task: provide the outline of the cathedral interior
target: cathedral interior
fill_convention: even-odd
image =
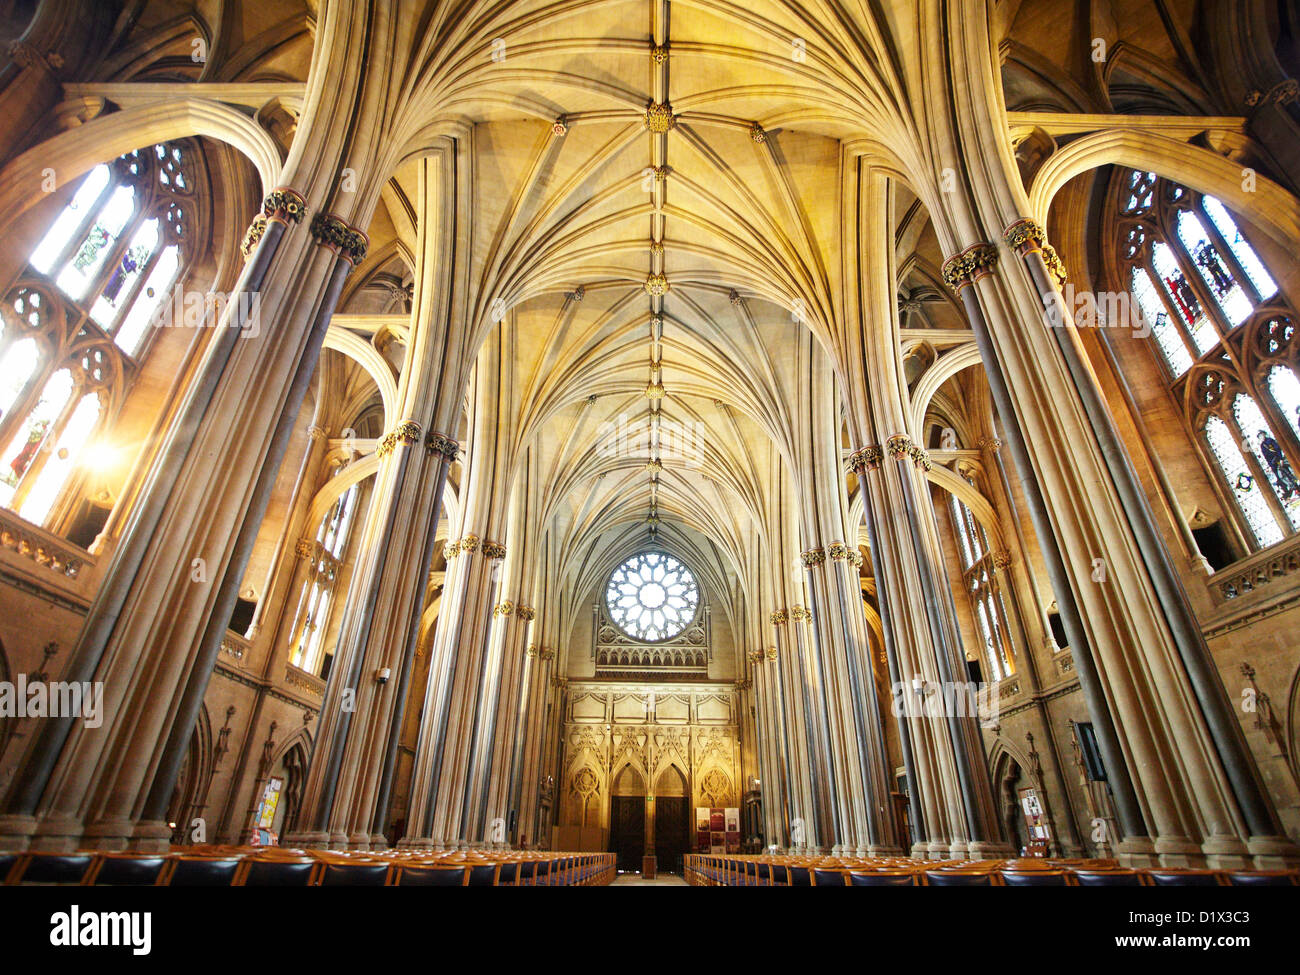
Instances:
[[[1035,869],[1069,887],[1111,873],[1127,883],[1300,881],[1300,45],[1298,0],[427,0],[0,0],[0,874],[7,884],[146,874],[159,884],[226,863],[236,885],[275,867],[315,885],[352,867],[382,882],[603,883],[657,875],[696,885],[857,884],[856,869],[927,886],[954,874],[997,887]]]

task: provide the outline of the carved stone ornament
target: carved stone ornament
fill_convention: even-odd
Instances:
[[[677,124],[670,103],[664,103],[652,103],[647,109],[645,119],[645,126],[653,133],[660,134],[668,132]]]
[[[457,458],[460,448],[459,442],[443,434],[434,432],[430,434],[425,444],[427,452],[441,454],[447,458],[449,462],[454,462]]]
[[[422,433],[420,425],[416,422],[408,419],[403,421],[381,439],[376,451],[377,455],[381,459],[393,453],[399,443],[410,445],[418,443]]]

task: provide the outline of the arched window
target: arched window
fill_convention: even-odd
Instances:
[[[324,650],[331,609],[342,573],[346,550],[360,497],[360,484],[352,484],[334,503],[321,521],[306,556],[309,562],[290,643],[290,663],[319,676],[328,677]]]
[[[1150,330],[1153,348],[1218,486],[1251,546],[1266,547],[1300,531],[1300,484],[1293,473],[1300,456],[1300,381],[1296,376],[1300,346],[1295,340],[1294,314],[1275,281],[1222,202],[1144,171],[1125,171],[1116,175],[1115,195],[1122,278]]]
[[[76,492],[97,441],[119,408],[149,346],[150,324],[170,303],[171,290],[188,260],[191,231],[199,215],[198,163],[188,142],[143,148],[91,169],[36,246],[18,280],[0,302],[0,504],[56,532],[69,521]]]
[[[958,541],[964,587],[968,595],[972,614],[975,619],[981,644],[981,677],[993,681],[1001,680],[1014,672],[1009,626],[993,556],[983,528],[967,505],[953,494],[949,494],[950,510],[954,533]]]

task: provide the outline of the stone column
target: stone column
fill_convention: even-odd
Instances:
[[[440,361],[457,339],[443,324],[451,315],[456,295],[438,260],[448,239],[454,239],[454,225],[447,225],[443,200],[457,196],[449,153],[428,157],[420,162],[420,240],[410,342],[397,398],[400,421],[381,439],[375,488],[363,527],[311,767],[304,790],[298,830],[286,840],[301,844],[361,848],[389,843],[382,833],[390,795],[396,752],[448,471],[460,448],[447,432],[460,402],[461,378],[454,366],[440,371],[424,367],[427,362]]]

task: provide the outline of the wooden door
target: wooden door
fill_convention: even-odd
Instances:
[[[624,871],[641,872],[644,851],[645,829],[645,796],[612,796],[610,850],[617,854],[617,868]]]
[[[688,830],[688,798],[684,796],[664,796],[655,798],[655,850],[660,872],[680,873],[682,869],[682,855],[690,851],[690,834]]]

